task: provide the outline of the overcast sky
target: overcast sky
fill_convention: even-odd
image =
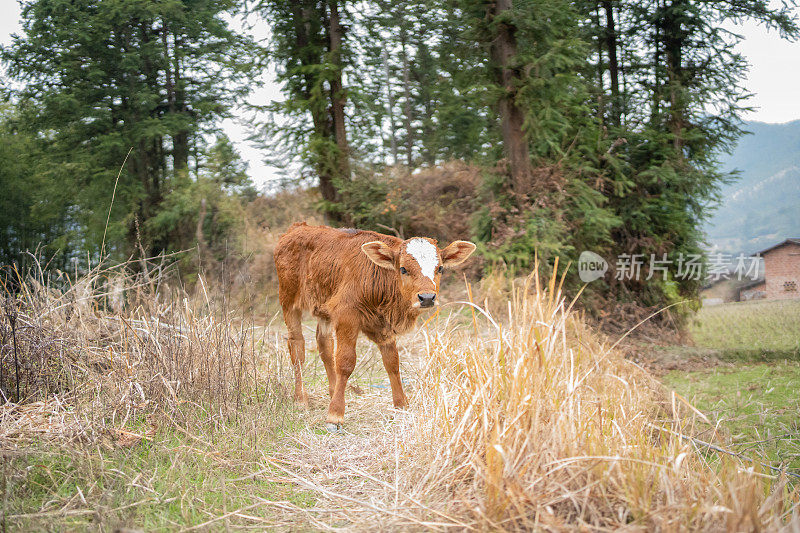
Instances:
[[[800,42],[788,42],[781,39],[776,31],[769,32],[763,27],[750,22],[731,29],[745,37],[738,49],[751,65],[744,86],[755,95],[748,102],[756,110],[745,116],[745,120],[755,120],[772,123],[781,123],[800,119]],[[249,173],[260,187],[276,174],[276,169],[270,167],[263,162],[264,153],[247,143],[248,128],[234,120],[226,120],[223,127],[249,165]],[[0,0],[0,44],[9,44],[11,33],[20,32],[19,7],[17,0]],[[251,98],[252,103],[265,104],[280,98],[279,88],[268,80],[264,87],[256,91]],[[256,34],[257,38],[265,36]]]

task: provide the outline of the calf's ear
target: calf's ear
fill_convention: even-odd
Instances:
[[[372,262],[381,267],[393,270],[395,266],[394,263],[395,253],[388,245],[380,241],[367,242],[361,246],[362,250]]]
[[[476,245],[467,241],[455,241],[441,251],[443,266],[449,267],[457,265],[466,260],[476,249]]]

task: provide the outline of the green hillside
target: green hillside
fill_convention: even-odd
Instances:
[[[726,251],[753,253],[785,238],[800,236],[800,120],[782,124],[769,124],[758,122],[746,123],[746,130],[752,133],[742,137],[732,154],[723,159],[723,168],[727,170],[740,170],[740,178],[735,182],[722,187],[722,204],[711,218],[706,229],[710,243]]]

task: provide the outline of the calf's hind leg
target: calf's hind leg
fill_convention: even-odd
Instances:
[[[336,325],[336,352],[334,364],[334,369],[336,376],[334,388],[327,415],[327,423],[337,426],[342,423],[345,409],[345,392],[348,380],[354,369],[356,361],[356,344],[359,331],[357,327],[344,321]]]
[[[285,322],[288,329],[288,347],[292,366],[294,371],[295,387],[294,400],[308,408],[308,398],[302,380],[302,368],[305,359],[304,340],[302,332],[302,310],[293,308],[284,308],[283,313]]]
[[[317,324],[316,337],[318,350],[322,361],[324,365],[328,379],[329,387],[329,396],[333,397],[336,375],[334,365],[334,341],[331,332],[331,326],[330,321],[324,319],[320,319]]]

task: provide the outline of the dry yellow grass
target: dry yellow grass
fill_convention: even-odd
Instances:
[[[3,344],[0,390],[7,401],[5,414],[33,405],[69,408],[84,432],[100,434],[108,428],[140,423],[155,413],[165,414],[185,424],[199,415],[215,423],[241,410],[244,404],[252,404],[274,396],[282,375],[281,361],[272,350],[276,343],[264,336],[268,333],[232,307],[227,295],[210,289],[201,275],[192,294],[170,283],[163,269],[150,268],[134,275],[123,266],[97,268],[73,281],[62,274],[60,280],[41,276],[20,280],[16,294],[7,293],[0,317],[0,334]]]
[[[450,510],[477,527],[512,529],[586,527],[593,529],[614,529],[627,526],[651,530],[724,530],[777,529],[798,500],[796,491],[787,501],[782,480],[770,481],[727,459],[712,465],[678,434],[691,433],[691,408],[669,396],[651,376],[600,341],[569,312],[554,281],[544,291],[533,276],[526,286],[514,292],[504,324],[485,316],[491,324],[489,337],[469,332],[442,331],[432,337],[418,398],[419,405],[415,423],[417,464],[431,465],[419,478],[431,494],[441,494]]]
[[[283,410],[286,356],[282,335],[273,329],[254,328],[201,291],[193,298],[162,290],[142,291],[119,312],[104,307],[95,282],[89,307],[76,315],[84,301],[65,292],[29,285],[16,311],[41,332],[21,345],[36,348],[36,338],[67,339],[59,372],[73,369],[63,388],[28,406],[7,406],[1,421],[5,446],[46,438],[35,431],[63,419],[65,433],[84,430],[89,421],[130,440],[166,461],[180,448],[180,459],[196,465],[179,477],[171,464],[166,489],[154,482],[163,471],[143,458],[125,479],[150,479],[146,503],[122,520],[125,525],[169,530],[187,526],[375,530],[550,530],[771,531],[800,526],[797,489],[784,476],[760,471],[757,466],[701,448],[680,436],[692,434],[696,412],[680,398],[669,394],[655,379],[603,342],[570,311],[554,279],[541,288],[534,274],[525,285],[515,287],[505,305],[450,304],[402,343],[403,371],[413,398],[409,411],[393,411],[385,388],[371,388],[373,359],[362,355],[355,377],[368,375],[364,391],[349,399],[344,435],[323,433],[326,383],[311,383],[312,411],[295,410],[280,432],[270,432],[270,418]],[[62,528],[67,517],[91,511],[93,499],[81,508],[83,493],[60,500],[45,492],[37,504],[21,470],[12,481],[30,500],[11,501],[15,516]],[[152,419],[135,414],[160,414],[176,431],[148,434],[144,423]],[[97,442],[85,438],[78,454],[85,459],[100,454]],[[57,398],[62,408],[47,408],[47,398]],[[65,502],[57,514],[46,500]],[[131,506],[123,498],[109,512]],[[502,316],[492,316],[485,309],[506,309]],[[57,439],[58,427],[46,433]]]

